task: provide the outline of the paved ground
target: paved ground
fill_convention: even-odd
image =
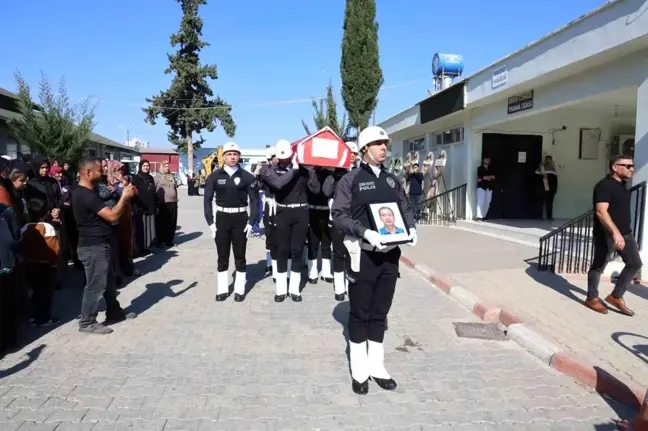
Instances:
[[[458,284],[472,292],[490,305],[506,307],[549,338],[580,357],[611,372],[629,377],[642,384],[648,385],[648,291],[644,286],[632,285],[626,297],[626,303],[638,313],[632,319],[612,311],[606,315],[601,315],[586,308],[582,305],[586,297],[586,283],[584,277],[564,277],[536,271],[533,260],[537,255],[538,249],[486,236],[451,228],[425,226],[420,228],[420,243],[427,246],[405,249],[406,255],[419,263],[425,264],[435,271],[450,277]],[[611,283],[602,281],[600,287],[601,297],[607,296],[613,288]]]
[[[77,333],[74,320],[44,335],[0,361],[0,430],[257,430],[421,429],[444,430],[610,430],[610,420],[623,410],[538,362],[512,343],[459,339],[454,335],[452,321],[472,322],[477,319],[404,267],[385,342],[387,366],[400,384],[396,393],[382,392],[372,383],[369,396],[356,396],[351,392],[344,331],[349,305],[335,302],[331,285],[322,284],[304,289],[304,302],[274,304],[272,280],[251,281],[251,291],[245,303],[215,303],[214,246],[200,213],[201,199],[183,197],[180,206],[180,233],[177,249],[158,253],[137,265],[151,271],[121,290],[120,302],[141,313],[136,320],[116,325],[112,336],[98,336]],[[260,279],[264,250],[260,239],[249,242],[250,279]],[[59,291],[58,308],[68,305],[65,316],[74,316],[80,290]]]

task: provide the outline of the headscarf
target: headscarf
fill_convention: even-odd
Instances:
[[[137,173],[140,175],[144,175],[142,168],[143,164],[149,164],[149,168],[150,167],[150,163],[148,160],[144,159],[142,159],[139,164],[138,171]],[[150,172],[145,175],[150,175]]]
[[[124,165],[120,162],[116,160],[109,160],[107,163],[107,172],[108,184],[114,185],[117,181],[117,173],[122,169]]]
[[[60,166],[56,165],[58,166],[52,166],[49,171],[49,175],[53,177],[57,174],[62,172],[63,170]]]

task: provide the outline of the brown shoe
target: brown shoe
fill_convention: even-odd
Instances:
[[[623,298],[617,298],[610,294],[606,297],[605,301],[617,308],[622,314],[629,316],[633,316],[635,313],[625,305],[625,302]]]
[[[585,301],[585,305],[589,308],[599,313],[603,314],[607,314],[608,310],[600,299],[601,298],[594,298],[592,299],[588,299]]]

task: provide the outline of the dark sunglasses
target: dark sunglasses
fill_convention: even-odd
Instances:
[[[626,168],[629,169],[633,169],[634,167],[634,165],[632,164],[616,164],[617,166],[621,166]]]

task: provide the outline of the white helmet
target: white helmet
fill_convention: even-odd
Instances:
[[[275,148],[273,147],[269,147],[267,148],[266,149],[266,159],[272,159],[275,155]]]
[[[383,128],[376,126],[369,126],[361,131],[358,138],[358,151],[362,150],[365,146],[378,141],[385,141],[389,144],[391,140]]]
[[[358,153],[358,147],[355,142],[349,141],[345,143],[348,146],[352,153]]]
[[[228,142],[224,144],[222,148],[224,155],[226,152],[230,152],[232,151],[237,152],[240,154],[241,152],[239,146],[234,142]]]
[[[279,160],[283,160],[291,158],[293,154],[291,143],[285,139],[281,139],[276,143],[275,148],[275,154]]]

